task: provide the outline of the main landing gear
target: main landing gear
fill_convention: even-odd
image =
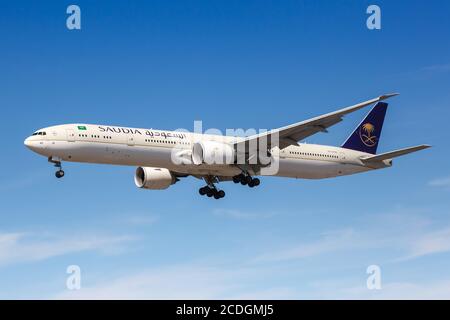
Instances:
[[[225,192],[222,190],[218,190],[215,186],[211,187],[209,186],[205,186],[199,189],[200,196],[201,195],[205,195],[208,197],[214,197],[215,199],[219,199],[224,197],[225,196]]]
[[[63,170],[62,169],[62,165],[61,161],[53,158],[54,157],[49,157],[48,160],[51,164],[52,162],[57,169],[58,167],[58,169],[55,173],[56,178],[59,178],[57,179],[64,177],[65,174]]]
[[[233,182],[236,183],[241,183],[241,185],[247,185],[252,188],[259,185],[260,184],[260,180],[257,178],[252,178],[248,173],[246,174],[242,173],[233,177]]]
[[[212,177],[211,176],[204,178],[204,179],[207,184],[207,185],[199,189],[200,196],[201,195],[205,195],[208,197],[214,197],[215,199],[219,199],[224,197],[226,193],[222,190],[218,190],[214,183],[214,182],[218,182],[218,181],[217,177]]]

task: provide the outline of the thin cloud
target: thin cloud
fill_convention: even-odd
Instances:
[[[0,192],[4,192],[13,191],[19,189],[24,189],[32,187],[36,183],[41,180],[41,178],[45,175],[42,173],[30,173],[30,174],[12,179],[8,180],[3,180],[2,178],[2,182],[0,185]]]
[[[300,244],[284,249],[277,250],[260,255],[251,261],[255,263],[260,262],[276,262],[300,259],[317,256],[328,253],[343,250],[353,249],[357,246],[364,246],[363,241],[357,241],[357,239],[361,237],[352,229],[346,229],[325,233],[324,233],[320,239],[309,243]]]
[[[213,214],[217,216],[224,217],[241,220],[263,219],[272,217],[278,214],[270,212],[269,213],[253,212],[245,212],[240,210],[230,209],[214,209]]]
[[[70,237],[66,236],[47,236],[43,237],[27,233],[0,233],[0,266],[12,265],[10,264],[40,261],[50,258],[67,254],[85,251],[97,251],[108,254],[119,252],[125,243],[135,239],[129,236],[109,236],[87,235],[79,235]]]
[[[411,242],[408,255],[399,260],[407,260],[433,254],[449,252],[450,250],[450,228],[443,229],[426,233],[417,235],[416,239]]]
[[[450,251],[450,227],[438,225],[429,219],[416,214],[414,210],[403,209],[402,212],[397,211],[387,214],[365,216],[362,221],[362,227],[357,228],[351,227],[323,233],[315,240],[308,242],[296,244],[290,244],[284,247],[269,250],[253,259],[251,263],[289,261],[322,256],[328,254],[342,252],[355,252],[356,250],[389,249],[397,251],[397,257],[388,261],[398,262],[433,254],[442,253]]]
[[[450,64],[438,64],[440,65],[435,65],[429,66],[422,68],[422,71],[429,72],[450,72]]]
[[[277,296],[281,299],[293,298],[295,293],[291,289],[276,287],[265,289],[260,291],[254,288],[254,283],[258,284],[269,276],[273,271],[262,267],[246,268],[235,264],[215,266],[211,264],[194,264],[171,265],[160,268],[152,268],[136,274],[123,276],[100,283],[96,283],[89,286],[82,286],[81,290],[75,291],[65,291],[58,294],[53,298],[60,299],[187,299],[230,299],[248,296],[265,298]]]
[[[426,283],[402,282],[396,282],[382,283],[380,290],[369,290],[366,285],[365,280],[357,284],[354,283],[350,286],[343,281],[339,283],[324,283],[316,284],[310,293],[310,297],[313,299],[366,299],[376,300],[381,299],[385,300],[398,299],[415,300],[419,299],[423,300],[434,299],[450,299],[450,279],[444,279],[443,281]]]
[[[127,217],[121,220],[121,222],[129,225],[136,226],[147,226],[155,224],[159,219],[159,216],[151,215],[135,215],[133,216]]]
[[[445,178],[440,178],[432,180],[427,184],[430,186],[435,187],[446,188],[450,188],[450,177],[443,177]]]
[[[450,251],[450,227],[438,227],[431,220],[415,213],[417,210],[404,209],[393,213],[365,216],[362,220],[366,226],[359,229],[349,228],[323,233],[312,241],[294,245],[290,243],[283,248],[271,249],[260,255],[245,259],[229,258],[218,261],[210,257],[196,263],[168,265],[141,271],[83,285],[80,291],[63,291],[52,298],[61,299],[238,299],[251,297],[257,299],[287,299],[310,298],[347,299],[394,299],[398,298],[413,299],[444,299],[450,297],[450,282],[443,279],[445,285],[437,283],[424,284],[409,282],[400,282],[382,283],[382,290],[367,290],[365,279],[360,276],[340,279],[336,282],[292,284],[284,281],[283,276],[287,274],[301,277],[304,272],[293,262],[308,258],[311,264],[316,257],[323,264],[323,258],[346,252],[354,253],[358,250],[365,250],[373,248],[388,249],[398,255],[403,255],[409,259]],[[380,258],[379,264],[400,263],[400,259],[393,261],[389,255]],[[365,275],[365,264],[361,268],[361,274]],[[339,266],[334,266],[334,271],[339,272]]]

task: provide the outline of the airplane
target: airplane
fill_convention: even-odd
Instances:
[[[159,190],[166,189],[185,177],[192,176],[204,180],[206,185],[199,189],[199,194],[218,199],[225,197],[225,192],[215,185],[221,182],[230,181],[253,188],[260,184],[260,179],[256,176],[273,176],[306,179],[319,179],[343,176],[391,167],[394,158],[431,147],[425,144],[384,153],[376,154],[377,149],[388,104],[384,100],[397,95],[393,92],[364,102],[287,126],[247,136],[225,136],[186,132],[145,129],[89,124],[66,124],[47,127],[36,131],[24,141],[25,146],[48,159],[57,169],[55,176],[61,179],[65,174],[62,168],[62,161],[74,162],[136,166],[134,180],[137,187],[145,189]],[[319,132],[327,132],[328,128],[342,121],[344,116],[372,104],[376,104],[340,147],[302,143],[298,142]],[[267,170],[276,162],[275,170]]]

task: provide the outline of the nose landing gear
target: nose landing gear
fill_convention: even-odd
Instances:
[[[56,178],[59,178],[57,179],[64,177],[65,173],[62,169],[62,165],[61,161],[52,157],[49,157],[48,160],[51,164],[52,162],[57,169],[58,167],[58,169],[55,173]]]

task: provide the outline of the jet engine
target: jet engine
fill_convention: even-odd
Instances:
[[[167,189],[170,185],[175,184],[178,180],[169,170],[164,168],[146,167],[137,167],[134,178],[136,186],[140,188],[148,189],[157,190]]]
[[[214,141],[203,141],[194,143],[192,150],[192,163],[196,165],[205,164],[233,164],[235,161],[235,152],[234,147],[228,144],[220,142]]]

